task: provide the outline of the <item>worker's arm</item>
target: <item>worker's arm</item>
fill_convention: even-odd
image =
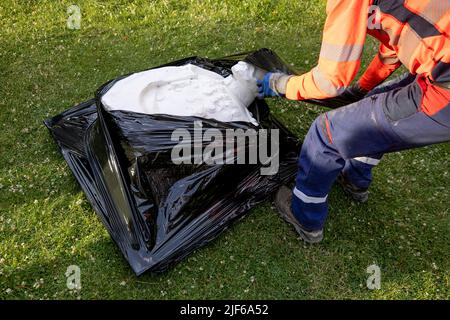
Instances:
[[[366,91],[370,91],[385,80],[397,69],[402,65],[395,51],[382,44],[381,43],[380,48],[378,53],[372,61],[367,69],[361,78],[358,82],[359,86]]]
[[[319,59],[318,65],[309,72],[300,76],[295,76],[290,78],[287,84],[286,91],[286,98],[293,100],[318,99],[323,99],[335,97],[341,94],[351,84],[359,70],[361,63],[361,57],[367,32],[368,15],[368,11],[370,0],[328,0],[327,7],[327,17],[324,28],[321,51]]]

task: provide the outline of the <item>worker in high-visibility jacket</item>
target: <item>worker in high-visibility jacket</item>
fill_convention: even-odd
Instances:
[[[322,241],[324,224],[328,213],[327,196],[336,179],[355,200],[367,201],[369,186],[372,180],[372,168],[378,164],[385,153],[450,141],[450,0],[329,0],[327,4],[327,14],[318,64],[310,72],[297,76],[269,72],[258,84],[261,97],[282,96],[292,100],[323,99],[344,95],[363,98],[349,105],[320,115],[313,123],[304,141],[299,158],[299,168],[294,190],[283,187],[276,194],[276,205],[284,219],[291,223],[303,239],[311,244]],[[381,41],[379,51],[360,80],[356,84],[350,85],[359,71],[364,44],[368,34]],[[409,74],[396,80],[379,86],[386,79],[402,64],[408,69]]]

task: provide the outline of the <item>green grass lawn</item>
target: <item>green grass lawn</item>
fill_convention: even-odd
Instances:
[[[450,299],[450,276],[449,257],[450,143],[387,156],[376,170],[369,203],[362,205],[349,201],[338,187],[330,195],[330,215],[323,244],[307,247],[298,238],[293,230],[280,219],[269,201],[251,211],[247,217],[206,247],[199,250],[164,274],[136,277],[96,216],[43,124],[43,120],[93,96],[95,89],[108,80],[122,74],[140,70],[191,55],[217,57],[264,47],[272,48],[299,71],[308,71],[316,62],[320,47],[321,31],[325,15],[325,2],[318,0],[290,1],[191,0],[121,1],[117,4],[89,1],[18,1],[2,0],[0,7],[0,299],[88,299],[92,298],[169,299],[189,298],[248,299],[280,298],[293,299],[329,298],[396,299]],[[327,109],[299,103],[272,99],[271,110],[302,139],[315,117]],[[73,292],[67,289],[65,273],[67,267],[74,264],[81,267],[82,291]],[[373,264],[379,265],[382,273],[381,290],[370,291],[366,287],[366,268]],[[81,30],[71,30],[66,27],[67,7],[75,2],[82,8]],[[365,64],[376,51],[376,42],[370,41],[365,50]]]

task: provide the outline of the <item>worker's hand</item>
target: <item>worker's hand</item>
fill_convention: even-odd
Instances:
[[[284,96],[286,93],[286,89],[287,83],[291,76],[283,73],[267,73],[262,80],[257,80],[258,90],[258,96],[261,100],[266,97],[275,97]]]
[[[365,97],[367,95],[368,91],[360,87],[358,83],[355,83],[346,89],[338,98],[341,99],[349,104],[359,101]]]
[[[358,83],[349,87],[341,94],[336,97],[318,100],[319,99],[310,99],[309,101],[316,104],[328,107],[334,109],[342,107],[359,101],[366,97],[369,92],[366,90],[360,87]]]

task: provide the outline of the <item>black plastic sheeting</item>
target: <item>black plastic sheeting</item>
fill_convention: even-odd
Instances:
[[[255,100],[248,108],[261,127],[243,122],[226,123],[194,117],[181,117],[166,115],[151,115],[122,111],[106,111],[101,102],[101,98],[122,76],[107,83],[98,89],[95,97],[45,121],[63,156],[96,212],[134,271],[138,275],[146,271],[161,272],[215,238],[235,221],[243,217],[252,208],[266,199],[281,185],[293,179],[297,169],[297,160],[300,144],[297,138],[270,114],[269,108],[264,100]],[[201,120],[203,124],[202,131],[213,128],[223,131],[227,129],[279,129],[279,171],[276,175],[266,176],[260,174],[261,164],[250,165],[226,164],[221,165],[191,164],[174,165],[170,158],[172,149],[177,142],[170,141],[173,130],[182,128],[192,132],[196,120]],[[212,60],[198,57],[187,58],[161,66],[178,66],[190,63],[225,76],[231,75],[231,67],[241,59],[271,72],[294,73],[275,53],[265,48],[251,53]]]

